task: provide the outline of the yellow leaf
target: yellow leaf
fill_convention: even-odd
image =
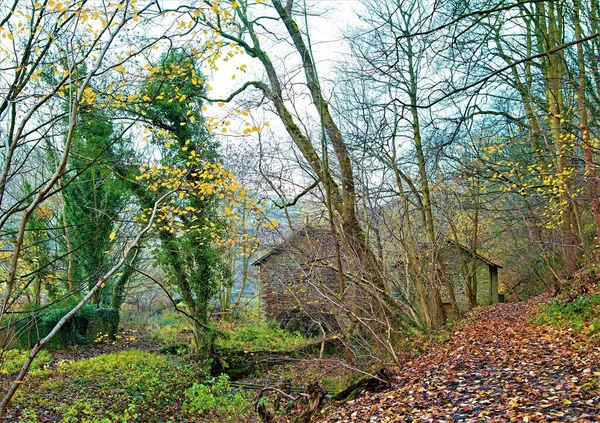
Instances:
[[[116,236],[116,233],[115,232],[111,232],[110,236],[109,234],[109,239],[112,240],[114,240]]]

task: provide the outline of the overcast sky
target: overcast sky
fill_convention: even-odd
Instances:
[[[352,26],[358,23],[357,12],[361,6],[361,2],[357,0],[307,0],[309,33],[314,55],[322,85],[327,86],[327,81],[333,79],[336,66],[347,58],[348,48],[343,39],[343,35],[348,26]],[[264,69],[258,60],[242,54],[227,62],[220,61],[217,72],[206,72],[213,90],[209,93],[212,98],[226,97],[245,82],[249,80],[265,80]],[[291,82],[301,84],[305,83],[304,76],[300,69],[300,56],[291,48],[285,28],[280,22],[262,21],[282,39],[278,41],[261,36],[262,46],[268,53],[284,80],[284,84],[289,86]],[[263,132],[263,138],[276,138],[282,147],[291,143],[278,117],[264,109],[253,111],[252,117],[257,121],[268,120],[271,126]],[[240,132],[244,129],[244,122],[232,120],[231,133],[221,139],[222,144],[257,144],[256,135],[243,137],[233,135]],[[294,102],[294,108],[299,115],[315,113],[308,96],[297,96]],[[231,118],[230,111],[238,106],[233,102],[230,107],[220,108],[214,105],[208,109],[207,116],[216,116],[222,118]],[[300,14],[295,17],[300,27],[305,29],[305,18]],[[274,11],[268,3],[260,12],[274,15]],[[237,69],[243,64],[247,66],[244,73]],[[297,1],[296,6],[303,7],[304,1]],[[295,74],[291,81],[286,79]],[[256,96],[261,95],[255,91]],[[308,119],[303,119],[305,124]],[[231,78],[235,73],[235,79]]]

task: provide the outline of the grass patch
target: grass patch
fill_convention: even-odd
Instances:
[[[170,310],[165,310],[158,314],[144,313],[137,313],[130,310],[126,310],[122,313],[121,324],[122,328],[135,331],[143,335],[149,339],[166,344],[172,344],[184,341],[186,336],[191,332],[192,327],[189,319],[180,313]]]
[[[241,324],[237,322],[219,321],[213,323],[219,331],[226,336],[216,339],[216,347],[237,351],[288,351],[306,344],[308,340],[299,333],[294,333],[281,329],[278,324],[269,322],[258,324]],[[191,342],[192,326],[189,319],[180,313],[169,311],[164,312],[154,315],[140,313],[138,314],[126,312],[122,319],[122,328],[137,332],[149,339],[168,345]]]
[[[0,374],[14,374],[19,372],[25,361],[29,353],[29,350],[24,350],[13,349],[0,352]],[[29,370],[32,370],[41,368],[49,363],[51,359],[51,354],[47,351],[41,351],[34,360]]]
[[[289,332],[280,328],[275,324],[267,323],[259,325],[247,325],[237,326],[222,324],[220,328],[225,334],[225,338],[221,338],[216,341],[217,346],[223,348],[238,351],[271,351],[275,352],[292,350],[306,344],[308,340],[298,332],[294,333]]]
[[[587,333],[592,338],[600,339],[600,293],[596,292],[588,295],[582,295],[573,301],[568,301],[559,299],[555,299],[540,307],[537,314],[537,319],[538,323],[543,325],[547,324],[560,328],[569,328],[579,332]]]

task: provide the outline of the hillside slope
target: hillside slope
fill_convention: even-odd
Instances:
[[[600,348],[587,343],[583,334],[532,324],[533,314],[543,299],[537,298],[524,303],[498,304],[478,310],[463,327],[454,333],[451,340],[409,363],[401,370],[393,389],[377,394],[369,395],[331,410],[321,418],[323,422],[503,422],[511,421],[576,422],[600,422]]]

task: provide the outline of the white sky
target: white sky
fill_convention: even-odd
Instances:
[[[347,59],[349,49],[343,39],[343,33],[347,27],[358,23],[357,10],[362,6],[359,0],[307,0],[309,11],[315,10],[319,13],[308,17],[309,32],[312,48],[322,85],[327,88],[332,85],[326,83],[333,79],[336,65]],[[213,90],[209,93],[212,98],[224,98],[248,80],[266,80],[263,66],[258,60],[242,55],[218,64],[219,72],[206,72]],[[301,91],[305,84],[304,74],[299,70],[300,56],[290,46],[285,28],[281,22],[265,21],[272,22],[270,28],[284,40],[274,43],[261,36],[262,46],[274,63],[286,85],[295,84],[294,91]],[[289,138],[278,117],[264,109],[251,111],[255,120],[267,120],[271,126],[263,131],[262,138],[279,143],[283,149],[289,148]],[[243,130],[245,123],[232,119],[232,133],[220,138],[223,146],[248,145],[258,145],[257,134],[252,134],[242,137],[233,134]],[[302,95],[295,98],[291,109],[301,115],[315,115],[309,96]],[[208,108],[206,116],[231,117],[230,111],[236,108],[234,100],[230,107],[221,108],[214,105]],[[305,27],[304,16],[296,16],[297,23],[301,28]],[[243,64],[247,65],[245,72],[240,72],[236,69]],[[289,167],[294,163],[294,158],[287,156],[290,160]],[[303,6],[303,1],[296,0],[296,5]],[[297,75],[290,81],[285,81],[291,75]],[[325,87],[325,96],[331,95]],[[269,5],[270,14],[275,13]],[[236,78],[231,80],[235,72]],[[253,92],[260,96],[257,90]]]

